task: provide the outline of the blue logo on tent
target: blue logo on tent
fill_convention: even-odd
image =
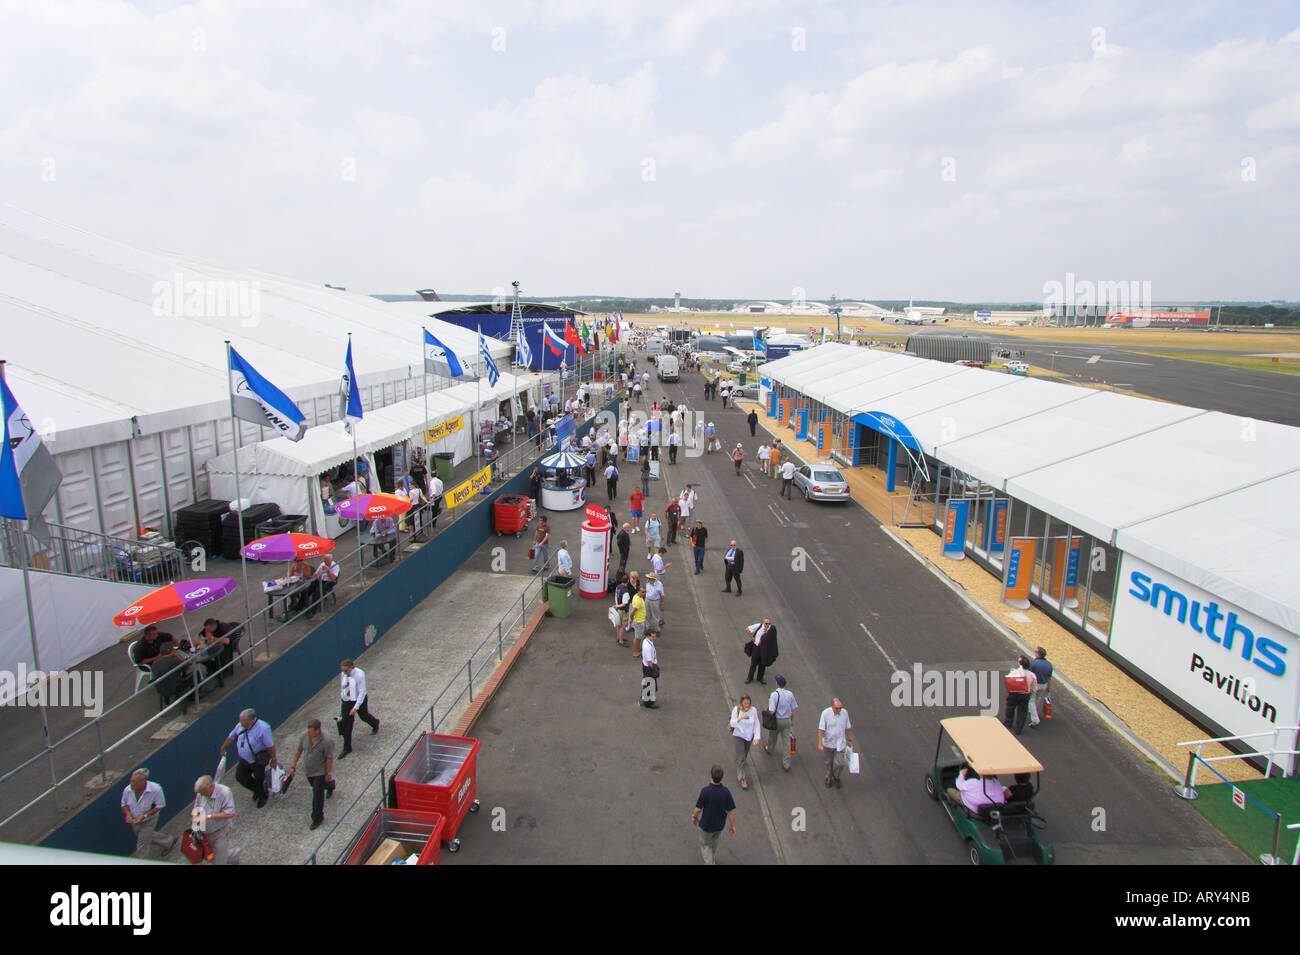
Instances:
[[[918,452],[922,450],[917,440],[903,423],[890,415],[880,412],[863,412],[853,416],[852,420],[857,423],[865,425],[886,435],[896,440],[905,447]]]

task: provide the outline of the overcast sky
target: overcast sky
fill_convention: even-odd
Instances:
[[[1300,299],[1300,5],[1278,2],[862,4],[744,0],[552,0],[548,2],[319,2],[210,0],[190,4],[0,0],[0,180],[4,201],[128,242],[366,291],[488,292],[518,278],[527,296],[591,293],[699,297],[842,297],[1036,301],[1051,281],[1149,281],[1155,299]]]

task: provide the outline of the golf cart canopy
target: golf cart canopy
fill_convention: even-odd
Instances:
[[[950,717],[941,721],[941,725],[962,753],[967,763],[981,776],[1041,772],[1043,767],[997,718],[979,716]]]

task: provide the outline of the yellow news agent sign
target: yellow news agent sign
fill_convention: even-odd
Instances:
[[[464,427],[464,415],[449,419],[427,430],[425,434],[426,443],[433,443],[458,431]]]
[[[455,488],[447,496],[448,507],[453,508],[471,499],[483,488],[489,484],[491,477],[491,466],[489,465]]]

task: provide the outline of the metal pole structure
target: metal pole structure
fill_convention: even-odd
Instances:
[[[361,530],[362,518],[360,514],[355,518],[356,522],[360,579],[363,588],[365,584],[365,570],[364,547],[361,537]],[[355,487],[358,483],[359,463],[357,453],[357,445],[355,427],[352,431],[353,447],[353,482]]]
[[[251,620],[251,611],[248,598],[248,581],[244,549],[245,543],[243,529],[242,500],[241,496],[238,453],[239,447],[239,431],[234,408],[234,391],[228,388],[232,433],[232,444],[233,468],[236,487],[236,510],[240,549],[240,556],[242,583],[242,589],[246,621]],[[224,340],[227,352],[228,382],[233,373],[233,363],[231,357],[231,340]],[[266,657],[270,659],[269,628],[266,633],[267,639]]]
[[[475,473],[481,470],[482,464],[481,460],[482,450],[482,416],[481,393],[481,377],[486,371],[486,362],[481,353],[478,357],[480,364],[480,371],[476,378],[476,397],[475,408],[478,420],[476,426],[479,432],[474,437],[476,452],[476,460]],[[483,342],[480,323],[477,327],[480,345],[482,351]]]
[[[430,429],[427,400],[429,387],[427,369],[422,375],[424,387],[424,400],[425,434],[422,436],[420,444],[421,448],[425,448],[428,433]],[[422,353],[421,360],[421,366],[424,370],[424,353],[426,348],[425,339],[427,332],[427,328],[422,327],[421,346]]]

